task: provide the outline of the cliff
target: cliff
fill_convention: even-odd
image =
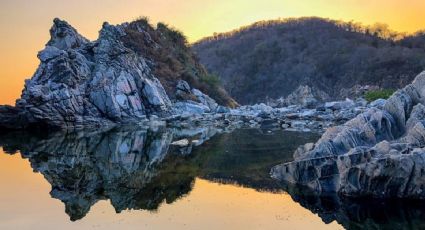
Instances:
[[[210,87],[202,82],[202,77],[207,74],[200,64],[196,62],[186,45],[184,38],[181,34],[161,24],[156,30],[146,22],[136,21],[115,26],[104,23],[99,33],[99,38],[94,41],[90,41],[82,36],[68,23],[56,18],[50,32],[51,37],[46,46],[38,55],[41,63],[32,78],[26,81],[21,98],[17,100],[15,107],[5,106],[0,107],[0,128],[16,129],[25,128],[47,128],[60,129],[104,126],[122,123],[140,122],[154,115],[158,117],[165,117],[185,112],[192,113],[214,112],[218,106],[215,100],[201,91],[220,92],[213,95],[223,105],[235,105],[234,101],[217,85]],[[163,58],[170,63],[180,63],[179,68],[184,69],[179,71],[170,67],[171,73],[165,75],[158,72],[163,69]],[[173,36],[180,36],[180,40],[165,34],[173,32]],[[186,57],[184,61],[179,61],[182,55]]]

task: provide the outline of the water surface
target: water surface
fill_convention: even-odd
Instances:
[[[380,202],[372,207],[358,202],[343,200],[336,197],[325,199],[307,195],[294,189],[290,189],[271,179],[268,174],[271,166],[291,160],[293,151],[301,144],[317,140],[318,134],[293,132],[245,129],[220,134],[216,129],[182,130],[138,130],[117,130],[66,134],[62,133],[40,136],[19,133],[2,136],[0,143],[4,150],[0,155],[0,182],[2,186],[0,193],[0,229],[88,229],[345,229],[390,229],[395,226],[399,229],[419,229],[424,226],[423,206]],[[193,145],[182,147],[169,144],[184,137],[193,140]]]

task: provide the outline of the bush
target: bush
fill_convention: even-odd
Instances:
[[[213,74],[207,74],[203,76],[201,76],[201,81],[207,84],[211,87],[218,87],[220,84],[220,79],[217,75]]]
[[[365,94],[365,99],[369,102],[376,101],[374,100],[381,99],[387,99],[396,91],[392,89],[384,89],[382,90],[378,90],[370,91]]]

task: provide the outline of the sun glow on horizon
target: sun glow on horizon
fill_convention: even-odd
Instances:
[[[108,0],[93,0],[89,1],[77,0],[70,1],[58,0],[54,2],[47,0],[40,0],[36,2],[27,0],[3,0],[0,4],[0,28],[2,32],[0,47],[0,104],[14,104],[15,99],[19,97],[24,83],[24,79],[30,78],[36,69],[39,62],[36,56],[37,52],[42,49],[49,38],[49,29],[52,24],[52,19],[58,17],[66,20],[72,25],[84,36],[92,40],[96,39],[99,30],[104,21],[116,24],[133,20],[139,16],[148,16],[153,23],[162,21],[180,30],[193,42],[203,37],[209,36],[216,32],[225,32],[263,20],[292,17],[316,16],[338,20],[361,22],[366,25],[378,22],[386,23],[395,31],[412,33],[418,30],[425,29],[425,22],[422,15],[425,10],[425,1],[421,0],[302,0],[295,1],[283,0],[202,0],[124,0],[120,1]]]

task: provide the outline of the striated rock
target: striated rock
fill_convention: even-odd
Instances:
[[[369,105],[369,107],[373,107],[381,109],[383,108],[386,102],[386,100],[384,99],[378,99],[374,101],[372,101]]]
[[[280,106],[285,105],[300,105],[304,107],[313,107],[317,105],[318,103],[326,101],[330,99],[329,95],[328,95],[324,92],[318,89],[313,88],[309,87],[311,86],[301,85],[293,92],[284,99],[281,101]]]
[[[272,177],[279,179],[291,184],[301,185],[319,194],[338,193],[345,196],[362,197],[425,199],[425,113],[425,71],[417,76],[413,83],[398,91],[388,99],[382,109],[371,108],[343,125],[328,129],[319,141],[313,145],[309,144],[297,150],[295,156],[295,161],[273,167],[271,173]]]
[[[327,102],[325,103],[325,107],[326,109],[337,110],[343,109],[350,108],[354,107],[355,105],[354,101],[351,100],[347,98],[345,101],[339,101]]]
[[[173,112],[195,114],[215,111],[218,105],[214,100],[200,91],[191,87],[187,82],[181,81],[177,83],[176,90],[193,96],[189,98],[181,98],[177,101],[171,101],[163,86],[151,69],[152,64],[150,56],[140,54],[126,46],[122,40],[126,34],[128,23],[115,26],[104,23],[99,33],[99,38],[92,42],[82,36],[71,26],[66,22],[56,18],[50,32],[51,37],[44,50],[39,52],[38,57],[41,63],[32,78],[26,81],[22,96],[16,103],[16,107],[0,107],[0,128],[7,128],[16,129],[37,126],[59,129],[106,126],[111,126],[116,124],[141,122],[152,116],[164,117],[171,116]],[[140,28],[138,33],[146,35],[148,32]]]

